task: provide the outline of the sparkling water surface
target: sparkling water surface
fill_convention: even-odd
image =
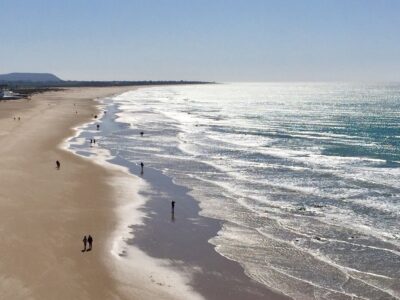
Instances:
[[[163,86],[139,89],[116,97],[112,101],[119,109],[117,121],[127,124],[124,130],[116,131],[102,138],[102,146],[133,162],[142,161],[174,178],[174,182],[192,189],[191,195],[200,202],[201,214],[225,221],[222,230],[210,241],[220,254],[240,263],[248,276],[270,287],[297,299],[400,299],[400,122],[400,84],[292,83],[233,83],[227,84],[180,86]],[[142,138],[139,134],[140,130],[146,132]]]

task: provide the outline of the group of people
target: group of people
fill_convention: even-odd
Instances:
[[[82,252],[88,251],[91,251],[92,249],[93,239],[91,235],[90,234],[87,236],[85,235],[82,241],[83,241],[84,245],[84,250],[83,248]]]

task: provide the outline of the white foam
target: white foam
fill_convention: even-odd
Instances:
[[[145,214],[138,210],[147,200],[139,194],[139,190],[145,190],[149,188],[141,178],[131,175],[127,168],[112,164],[108,161],[113,158],[109,151],[100,147],[90,147],[83,150],[94,155],[81,158],[102,166],[112,171],[113,175],[107,183],[114,192],[115,210],[118,221],[109,239],[106,253],[109,253],[104,258],[110,271],[118,282],[118,288],[129,298],[133,297],[143,299],[203,299],[203,297],[193,290],[189,284],[192,274],[201,271],[197,268],[184,266],[178,261],[173,261],[166,259],[154,259],[136,247],[126,243],[134,237],[134,232],[129,226],[141,224]],[[71,147],[72,143],[81,145],[85,143],[83,138],[76,138],[95,121],[74,128],[75,134],[61,142],[60,147],[76,154],[83,149],[76,150]],[[179,270],[175,266],[180,266]]]
[[[385,227],[375,228],[370,216],[351,209],[357,205],[364,209],[373,208],[383,212],[391,210],[398,212],[398,204],[391,200],[377,204],[382,198],[371,196],[363,203],[361,198],[373,189],[398,193],[395,189],[400,187],[400,169],[385,167],[386,160],[358,156],[348,157],[324,155],[327,145],[375,148],[380,145],[371,138],[351,133],[343,134],[348,119],[357,120],[364,115],[362,110],[349,108],[347,100],[332,100],[343,96],[337,89],[349,88],[341,85],[327,88],[333,94],[325,94],[326,85],[322,85],[324,94],[319,92],[318,87],[303,85],[266,84],[262,86],[234,84],[229,86],[191,87],[160,87],[127,94],[117,100],[125,111],[119,114],[117,121],[129,123],[134,128],[145,127],[161,133],[164,128],[180,131],[176,141],[157,136],[160,149],[170,149],[177,144],[183,155],[179,152],[166,154],[159,151],[151,157],[163,170],[168,169],[169,174],[183,176],[188,164],[184,162],[193,158],[195,165],[200,161],[213,167],[212,172],[202,168],[191,170],[191,180],[187,180],[193,189],[191,193],[199,200],[203,215],[215,217],[245,226],[255,226],[255,220],[265,215],[285,228],[284,218],[296,219],[300,228],[303,220],[310,219],[323,222],[333,227],[342,225],[343,229],[351,228],[369,237],[399,245],[392,234]],[[314,295],[324,295],[334,291],[325,290],[315,282],[308,282],[300,275],[291,279],[302,283],[289,282],[287,277],[292,276],[283,270],[268,268],[260,270],[250,262],[244,262],[239,255],[229,257],[244,264],[250,276],[270,286],[276,286],[286,292],[296,290],[295,285],[314,291]],[[224,230],[215,245],[223,255],[235,249]],[[306,212],[300,213],[297,206],[309,198],[332,203],[321,208],[308,207]],[[250,237],[239,233],[235,238],[241,239],[240,250],[249,242],[254,242]],[[185,168],[175,170],[162,159],[182,162]],[[142,155],[150,155],[144,144],[129,150]],[[279,201],[273,198],[275,190],[287,191],[288,198],[278,197]],[[370,283],[371,288],[385,289],[382,282]],[[359,99],[356,92],[350,101],[363,103],[364,99]],[[152,153],[157,145],[150,143]],[[261,176],[264,170],[271,178]],[[208,196],[214,188],[218,193]],[[246,160],[246,156],[253,158],[251,162]],[[310,94],[314,102],[310,105]],[[253,259],[260,259],[255,253]],[[301,201],[295,202],[297,195]],[[222,199],[228,203],[218,203]],[[218,172],[222,175],[219,181]],[[266,188],[257,190],[261,186]]]

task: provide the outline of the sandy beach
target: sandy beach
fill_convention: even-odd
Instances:
[[[97,113],[96,104],[92,99],[131,90],[133,87],[116,87],[114,88],[78,88],[35,95],[30,100],[4,101],[0,103],[0,155],[0,217],[1,221],[0,234],[0,299],[141,299],[155,297],[164,298],[155,286],[146,287],[146,283],[138,281],[134,284],[135,277],[129,278],[132,289],[118,285],[105,265],[109,250],[106,244],[116,225],[114,214],[113,190],[107,182],[114,176],[126,176],[120,171],[108,170],[61,148],[62,140],[74,134],[73,128],[93,119],[92,115]],[[94,236],[93,251],[81,252],[83,248],[82,238],[86,233]],[[61,170],[56,169],[56,160],[61,161]]]
[[[107,173],[103,168],[92,165],[59,148],[63,139],[73,134],[72,128],[89,120],[96,111],[93,98],[120,92],[128,88],[114,88],[96,89],[72,89],[35,95],[30,101],[24,100],[4,102],[0,103],[1,152],[0,185],[1,223],[0,272],[1,276],[0,295],[1,299],[77,299],[111,297],[115,292],[114,286],[99,257],[107,232],[112,226],[112,220],[109,209],[112,204],[109,200],[110,193],[103,183],[107,177]],[[82,237],[89,232],[94,236],[94,250],[84,254],[80,251],[83,247]],[[55,163],[58,159],[61,163],[61,169],[57,171]]]

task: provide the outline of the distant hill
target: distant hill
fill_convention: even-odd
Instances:
[[[54,83],[58,82],[62,82],[62,80],[56,76],[50,73],[10,73],[8,74],[0,74],[0,82],[37,82],[35,83],[42,82],[50,82]]]

